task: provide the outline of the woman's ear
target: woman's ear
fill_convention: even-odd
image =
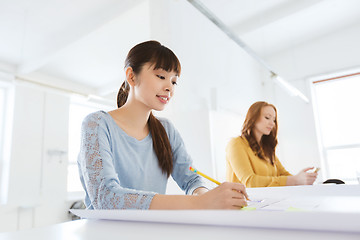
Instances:
[[[134,87],[136,82],[135,79],[136,79],[135,74],[132,68],[131,67],[127,67],[125,70],[126,76],[126,80],[130,86]]]

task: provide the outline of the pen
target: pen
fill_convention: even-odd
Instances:
[[[205,178],[217,184],[218,185],[222,184],[218,181],[214,179],[199,171],[192,167],[188,168],[195,173],[198,173],[196,174],[200,175]],[[246,200],[250,201],[249,200],[246,196]]]

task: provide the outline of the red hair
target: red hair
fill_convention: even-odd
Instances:
[[[267,103],[268,102],[259,101],[251,105],[248,111],[243,125],[242,132],[242,136],[245,137],[254,153],[260,158],[264,160],[269,160],[273,165],[275,160],[275,150],[278,142],[277,139],[277,131],[278,127],[277,116],[277,111],[274,105]],[[267,106],[269,106],[273,108],[275,112],[275,124],[269,135],[263,135],[261,138],[260,143],[257,142],[254,135],[253,130],[257,121],[261,117],[261,113],[262,109]]]

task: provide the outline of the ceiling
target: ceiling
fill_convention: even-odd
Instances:
[[[123,75],[123,64],[127,51],[136,43],[148,39],[150,35],[149,12],[149,4],[152,4],[151,0],[9,0],[0,0],[0,71],[7,72],[13,72],[18,76],[29,79],[35,78],[39,81],[45,82],[51,80],[53,85],[60,82],[79,87],[86,86],[92,92],[105,97],[118,87]],[[360,1],[356,0],[224,0],[202,0],[203,4],[207,7],[259,55],[264,58],[347,27],[360,24]]]
[[[223,4],[223,1],[211,0],[203,0],[209,9],[216,15],[243,40],[262,56],[264,57],[286,50],[299,44],[301,44],[337,31],[352,25],[360,25],[360,1],[354,0],[348,0],[344,1],[338,0],[259,0],[252,1],[248,0],[230,0],[224,1],[228,4]]]

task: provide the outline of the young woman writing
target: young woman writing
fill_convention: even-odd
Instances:
[[[246,187],[266,187],[292,185],[311,185],[316,180],[317,174],[308,172],[314,167],[305,168],[295,176],[291,175],[283,166],[275,155],[275,151],[277,144],[277,131],[278,127],[277,120],[277,110],[274,106],[265,102],[255,102],[249,109],[244,122],[241,136],[231,140],[226,149],[226,157],[227,171],[226,175],[227,181],[236,182],[240,182],[246,185]]]
[[[237,183],[224,183],[214,189],[208,191],[198,175],[188,169],[192,163],[190,156],[186,152],[183,141],[175,128],[168,120],[157,118],[152,114],[152,110],[162,111],[172,98],[181,70],[180,64],[174,53],[169,49],[155,41],[147,41],[137,45],[130,50],[125,61],[125,69],[126,79],[119,90],[117,102],[119,107],[111,112],[98,111],[87,116],[83,122],[81,148],[78,160],[80,178],[86,193],[85,203],[88,209],[238,209],[246,205],[246,191],[244,185]],[[165,195],[167,181],[170,174],[187,195]]]

